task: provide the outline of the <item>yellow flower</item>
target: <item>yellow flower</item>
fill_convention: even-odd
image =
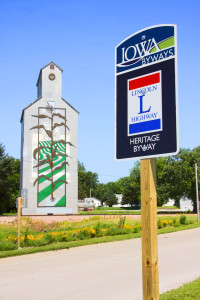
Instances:
[[[129,225],[125,224],[124,224],[123,228],[130,229],[130,230],[134,229],[134,226]]]
[[[168,221],[167,220],[163,220],[162,222],[161,220],[161,224],[165,224],[168,225]]]
[[[30,240],[34,240],[34,236],[32,235],[27,235],[27,239]]]
[[[13,234],[10,234],[6,239],[7,241],[12,242],[16,242],[17,241],[17,237],[16,236],[15,238]]]

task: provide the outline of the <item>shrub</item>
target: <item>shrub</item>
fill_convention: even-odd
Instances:
[[[107,234],[107,235],[112,236],[121,234],[121,228],[117,227],[112,227],[108,229]]]
[[[135,227],[133,231],[134,233],[138,233],[140,230],[140,228],[139,227]]]
[[[157,223],[158,229],[161,229],[162,228],[162,224],[160,218]]]
[[[102,227],[102,224],[99,222],[98,222],[95,228],[96,234],[97,237],[101,237],[105,235],[106,235],[106,234],[108,230],[109,226],[108,227],[105,223]]]
[[[117,227],[121,228],[120,229],[124,227],[126,219],[126,217],[121,217],[119,222],[117,226]]]
[[[98,222],[95,228],[96,233],[98,234],[100,231],[101,226],[100,222]]]
[[[82,239],[86,239],[95,237],[96,233],[96,231],[91,227],[86,227],[78,231],[77,237],[82,240]]]
[[[27,227],[25,232],[24,241],[26,244],[28,234],[29,232],[29,227]]]
[[[102,228],[107,229],[111,226],[110,225],[105,223],[104,223],[102,227]]]
[[[179,224],[186,225],[187,224],[187,220],[186,215],[181,215],[180,218],[179,222],[181,223]]]
[[[0,250],[3,251],[12,250],[17,249],[17,245],[16,242],[11,242],[4,240],[5,241],[0,241]]]

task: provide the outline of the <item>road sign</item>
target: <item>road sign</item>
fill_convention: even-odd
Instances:
[[[148,28],[136,33],[125,40],[116,47],[116,147],[116,159],[149,158],[177,154],[179,150],[178,141],[177,110],[177,68],[176,29],[176,25],[161,25]]]

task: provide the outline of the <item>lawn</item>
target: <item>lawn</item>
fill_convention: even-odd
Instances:
[[[91,211],[80,211],[79,214],[83,215],[87,214],[92,215],[132,215],[141,215],[141,211],[139,206],[135,207],[98,207]],[[180,209],[177,208],[179,207],[171,206],[167,206],[165,207],[157,207],[158,211],[157,214],[163,214],[163,212],[164,210],[166,214],[168,211],[171,215],[171,213],[176,214],[180,214]]]
[[[95,210],[89,211],[80,211],[79,214],[82,215],[86,214],[97,215],[129,215],[139,215],[141,214],[141,210],[135,210],[124,208],[103,207],[99,209],[97,207]]]
[[[198,278],[198,279],[192,282],[185,284],[179,288],[165,293],[160,295],[160,300],[199,300],[200,298],[200,278]]]
[[[79,211],[79,214],[82,215],[141,215],[141,211],[138,205],[135,207],[98,207],[91,211]],[[168,206],[164,207],[157,207],[158,209],[158,214],[163,213],[162,210],[166,212],[165,213],[169,210],[170,215],[171,214],[173,209],[174,213],[173,211],[174,215],[175,213],[179,214],[180,212],[181,211],[176,209],[178,209],[178,207],[172,206]],[[17,215],[17,211],[13,211],[9,213],[5,213],[2,215]]]
[[[159,206],[156,208],[165,210],[168,209],[172,210],[181,209],[179,207],[175,206]]]

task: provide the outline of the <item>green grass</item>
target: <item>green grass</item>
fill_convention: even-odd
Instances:
[[[115,210],[124,210],[124,208],[120,207],[99,207],[95,208],[95,211],[100,211]]]
[[[139,215],[141,214],[141,210],[122,210],[118,211],[114,210],[111,211],[107,210],[94,210],[92,211],[80,211],[79,214],[82,215],[125,215],[123,214],[130,215]]]
[[[177,209],[181,209],[179,207],[175,206],[161,206],[156,208],[161,209],[165,209],[163,210],[167,209],[171,209],[169,210],[174,209],[172,210]]]
[[[17,231],[15,227],[6,225],[1,225],[0,223],[0,241],[4,238],[6,238],[6,236],[12,233],[13,234],[15,234]]]
[[[4,213],[1,215],[5,216],[8,216],[17,215],[17,212],[10,212],[8,213]]]
[[[177,289],[175,289],[160,295],[160,300],[199,300],[200,298],[200,278],[198,278],[198,279],[192,282],[185,284],[179,288]]]
[[[139,215],[141,214],[141,210],[139,210],[134,207],[125,208],[121,207],[102,207],[98,208],[95,208],[95,210],[89,211],[80,211],[79,214],[82,215],[111,215],[109,214],[116,215],[121,215],[125,214],[130,215]],[[177,210],[178,208],[179,207],[172,206],[169,206],[165,207],[158,207],[158,209],[163,210]],[[10,215],[17,215],[17,212],[13,212],[15,211],[11,212],[2,214],[5,216]],[[158,214],[160,213],[159,211]]]
[[[134,207],[136,206],[128,207],[108,207],[100,206],[102,207],[97,207],[96,206],[95,211],[110,211],[114,210],[131,211],[137,210],[138,209]]]
[[[137,210],[133,208],[125,208],[107,207],[101,207],[100,209],[98,208],[94,209],[96,210],[88,211],[80,211],[79,214],[82,215],[141,215],[141,210]],[[171,206],[167,206],[169,207],[158,207],[159,210],[161,210],[156,213],[159,214],[163,214],[163,212],[164,211],[165,211],[164,213],[175,214],[180,214],[180,212],[177,207]]]

